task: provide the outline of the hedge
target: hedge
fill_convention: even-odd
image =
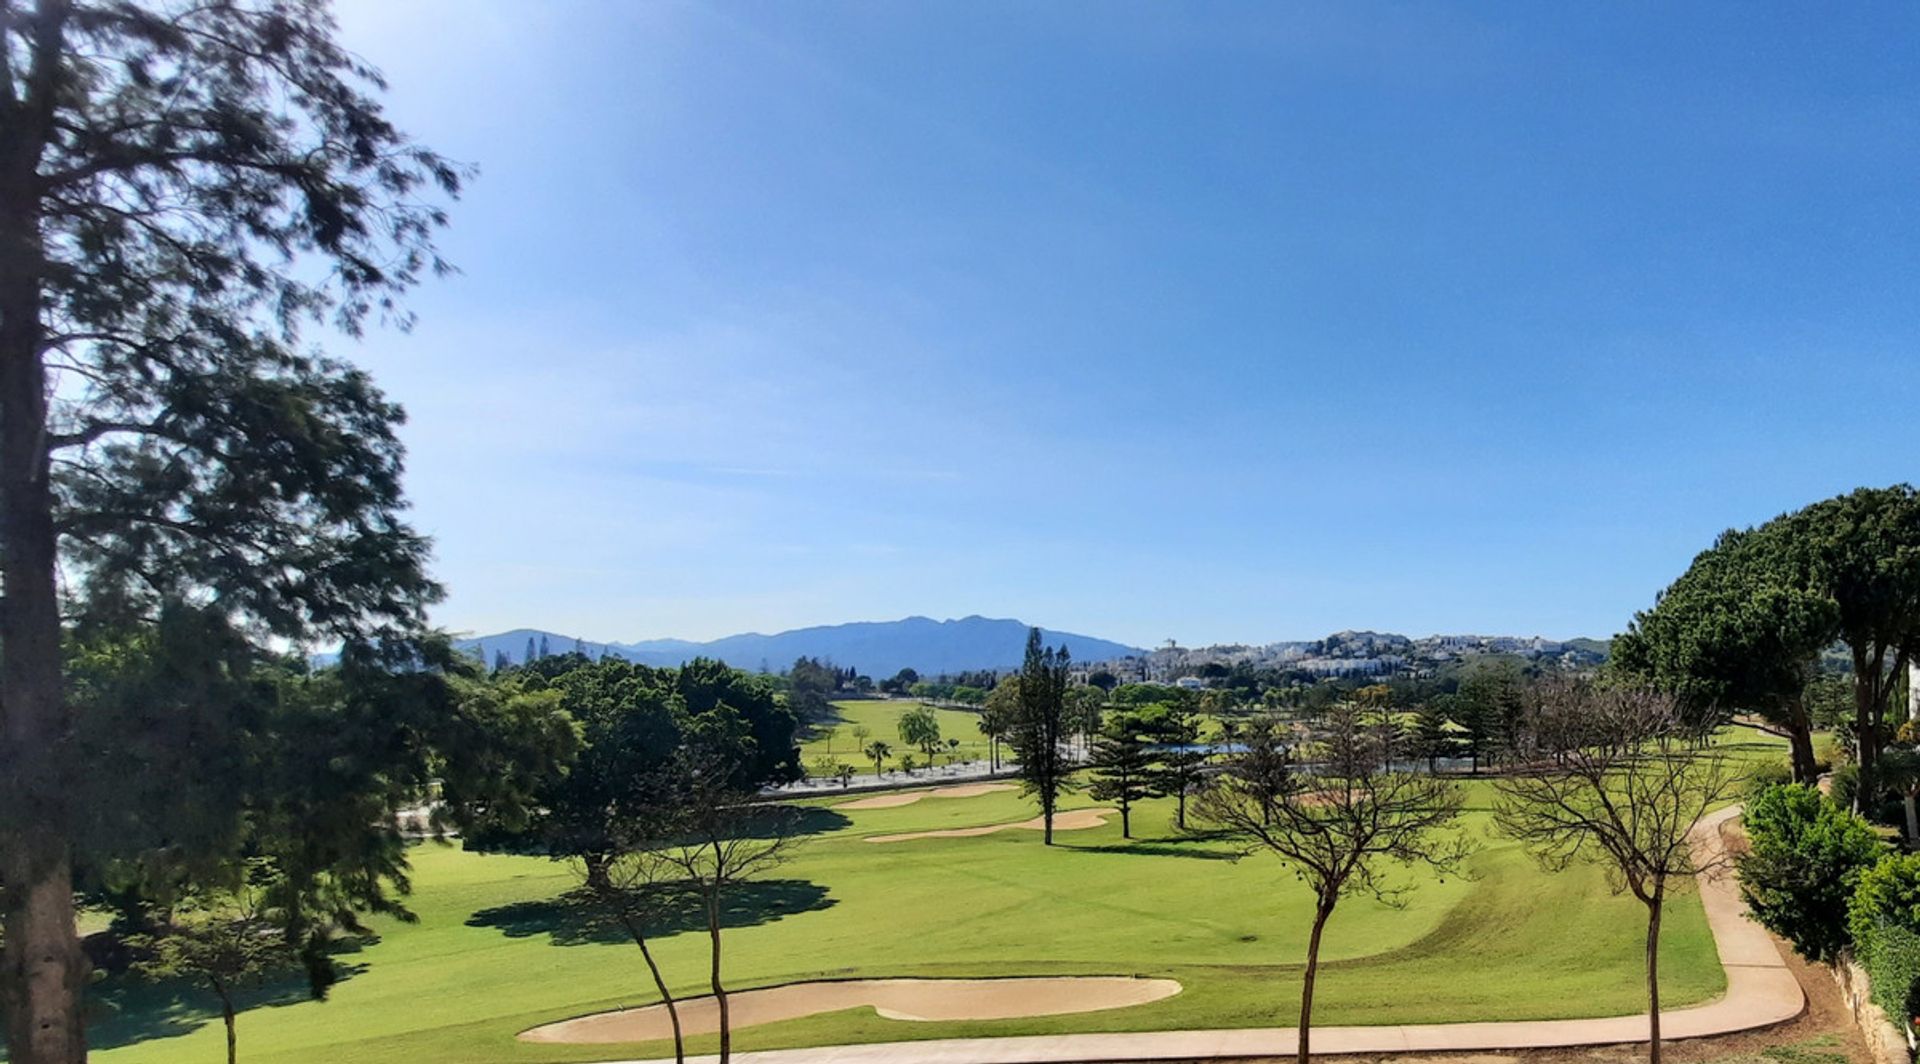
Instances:
[[[1920,983],[1920,934],[1894,923],[1880,921],[1871,928],[1856,927],[1854,945],[1856,957],[1866,970],[1872,985],[1872,999],[1886,1011],[1889,1017],[1904,1028],[1910,1024],[1915,1014],[1916,985]]]

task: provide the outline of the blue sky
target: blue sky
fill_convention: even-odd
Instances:
[[[338,343],[409,409],[410,490],[451,595],[435,619],[459,631],[530,625],[593,638],[694,637],[911,614],[1008,616],[1136,643],[1303,639],[1341,628],[1579,636],[1613,633],[1722,528],[1752,523],[1841,490],[1920,477],[1914,372],[1920,365],[1920,7],[1881,5],[738,4],[346,0],[345,39],[387,71],[395,117],[430,145],[482,168],[443,243],[464,274],[418,293],[416,331]]]

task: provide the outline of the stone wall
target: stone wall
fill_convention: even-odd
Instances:
[[[1895,1024],[1880,1006],[1871,1000],[1870,982],[1866,971],[1851,959],[1834,962],[1831,969],[1840,987],[1843,999],[1865,1039],[1874,1064],[1912,1064],[1913,1048],[1904,1028]]]

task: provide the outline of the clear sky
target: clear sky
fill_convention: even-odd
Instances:
[[[409,409],[410,490],[451,594],[435,620],[458,631],[533,626],[599,639],[692,638],[851,620],[984,613],[1145,644],[1311,638],[1342,627],[1559,636],[1612,634],[1724,527],[1749,524],[1845,489],[1920,478],[1920,6],[1911,5],[1571,4],[754,3],[728,4],[347,0],[345,39],[389,74],[394,117],[428,144],[482,168],[443,243],[465,274],[419,292],[417,331],[339,344]]]

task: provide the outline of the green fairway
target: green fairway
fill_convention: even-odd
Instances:
[[[861,752],[863,747],[876,740],[886,743],[892,752],[883,765],[888,770],[898,770],[903,756],[911,755],[917,765],[925,765],[924,754],[899,739],[898,721],[901,714],[921,704],[913,700],[850,700],[832,703],[836,717],[815,726],[801,745],[801,761],[811,774],[816,757],[827,756],[855,767],[856,779],[874,776],[874,763]],[[943,743],[937,764],[948,765],[951,753],[959,762],[987,760],[989,743],[976,727],[980,716],[973,711],[935,707]],[[947,739],[960,739],[960,747],[950,752],[944,744]],[[863,739],[856,737],[855,731],[863,726],[870,733]]]
[[[736,989],[821,977],[1142,974],[1179,979],[1183,993],[1146,1006],[1067,1016],[955,1023],[890,1022],[867,1007],[736,1031],[737,1048],[971,1035],[1292,1024],[1310,904],[1305,888],[1264,854],[1232,862],[1220,843],[1176,835],[1166,800],[1135,811],[1136,841],[1122,842],[1117,826],[1062,834],[1052,850],[1033,831],[880,845],[861,841],[864,835],[1024,820],[1034,809],[1010,792],[965,799],[931,799],[892,809],[835,812],[829,799],[814,803],[820,830],[788,865],[740,906],[726,937],[728,982]],[[382,1064],[620,1059],[668,1053],[666,1043],[578,1047],[518,1044],[514,1033],[542,1022],[653,1001],[639,952],[610,926],[555,899],[576,883],[566,866],[537,858],[481,856],[430,843],[415,850],[417,924],[373,920],[379,940],[340,959],[352,972],[323,1004],[301,1000],[293,987],[239,1018],[242,1060]],[[1591,1016],[1626,1013],[1642,1007],[1642,910],[1631,898],[1612,896],[1594,868],[1546,876],[1509,843],[1487,838],[1468,878],[1423,882],[1400,909],[1361,896],[1345,900],[1329,927],[1315,1019],[1331,1025]],[[94,1041],[109,1064],[220,1059],[220,1028],[199,988],[108,985],[100,990]],[[1664,1001],[1672,1007],[1712,998],[1724,983],[1699,904],[1684,892],[1667,913],[1662,964]],[[706,941],[687,924],[659,940],[658,953],[672,981],[687,994],[703,990]],[[1491,786],[1472,781],[1468,831],[1484,837]],[[1753,756],[1773,756],[1767,740],[1740,743]]]

